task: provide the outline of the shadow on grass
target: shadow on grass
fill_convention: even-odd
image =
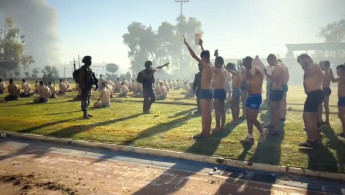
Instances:
[[[128,116],[121,118],[110,120],[105,121],[91,124],[87,125],[76,125],[64,128],[54,132],[47,134],[47,136],[51,136],[58,137],[67,138],[72,137],[72,136],[82,132],[87,131],[96,127],[101,126],[109,125],[110,124],[127,120],[140,116],[142,114],[137,114],[129,116]]]
[[[39,130],[38,129],[47,127],[63,123],[75,121],[83,119],[80,117],[76,118],[74,118],[68,119],[57,121],[46,123],[41,125],[28,128],[18,131],[21,133],[29,133],[35,130]]]

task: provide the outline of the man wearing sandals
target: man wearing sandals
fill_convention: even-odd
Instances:
[[[299,146],[304,147],[310,148],[314,149],[319,143],[318,136],[319,138],[319,133],[317,128],[318,110],[319,110],[324,98],[323,92],[321,89],[322,78],[323,74],[321,69],[318,64],[314,64],[312,58],[307,54],[303,54],[298,56],[297,60],[300,65],[304,71],[304,85],[305,93],[307,94],[307,98],[305,102],[304,107],[303,117],[305,128],[307,135],[307,141],[300,143]]]
[[[340,118],[342,125],[343,132],[338,134],[338,136],[345,138],[345,64],[337,66],[337,73],[339,77],[335,79],[333,73],[331,69],[330,70],[331,77],[333,82],[338,82],[338,97],[339,99],[338,104],[338,117]]]

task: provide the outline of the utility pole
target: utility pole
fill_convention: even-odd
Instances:
[[[183,15],[183,3],[187,3],[190,1],[188,0],[175,0],[175,2],[180,3],[181,10],[180,17]]]

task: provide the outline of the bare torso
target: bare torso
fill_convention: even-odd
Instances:
[[[308,93],[312,91],[319,90],[321,90],[322,76],[323,74],[321,68],[316,64],[312,64],[305,70],[304,79],[304,84],[305,92]]]
[[[210,89],[212,88],[211,83],[214,72],[214,66],[210,63],[204,62],[200,63],[202,64],[202,74],[201,85],[201,89]]]
[[[283,84],[287,84],[289,80],[289,75],[290,77],[289,73],[289,70],[287,66],[283,65],[282,65],[284,72],[284,77]]]
[[[227,75],[227,73],[225,69],[221,68],[220,69],[218,68],[214,68],[215,76],[214,75],[213,88],[216,89],[224,89],[225,87],[225,82]]]
[[[271,79],[272,81],[272,89],[275,90],[281,90],[282,88],[282,86],[284,82],[284,68],[282,66],[278,65],[276,65],[272,73]]]
[[[254,75],[249,78],[249,89],[248,93],[251,94],[261,94],[262,90],[262,86],[263,80],[264,78],[262,74],[257,70]]]
[[[345,97],[345,77],[339,77],[338,84],[338,97]]]
[[[322,88],[329,88],[330,86],[331,80],[331,76],[329,70],[325,70],[327,71],[324,71],[322,79]]]
[[[241,84],[241,79],[239,70],[238,72],[237,70],[236,74],[233,74],[232,83],[232,87],[233,89],[240,88]]]

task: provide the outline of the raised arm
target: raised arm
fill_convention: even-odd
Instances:
[[[200,63],[203,62],[201,60],[190,47],[186,40],[184,36],[183,35],[184,39],[184,44],[187,46],[188,50],[193,58]]]
[[[331,68],[330,70],[330,74],[332,83],[333,82],[338,82],[339,81],[339,77],[337,78],[335,78],[333,72]]]
[[[199,40],[199,44],[201,47],[202,51],[204,51],[203,43],[202,39]]]

